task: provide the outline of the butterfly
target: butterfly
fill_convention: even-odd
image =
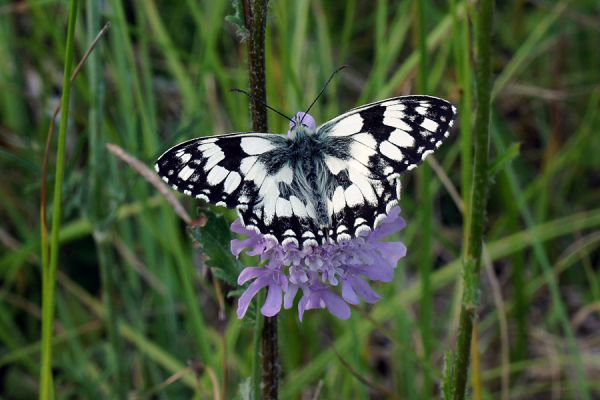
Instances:
[[[309,114],[297,113],[290,124],[288,136],[268,133],[237,133],[197,138],[178,144],[161,155],[155,165],[155,170],[172,188],[185,194],[218,205],[236,209],[244,226],[280,243],[301,248],[327,243],[344,242],[363,235],[376,228],[398,202],[401,190],[400,175],[416,167],[448,138],[456,113],[456,108],[446,100],[429,96],[400,96],[372,103],[351,110],[325,123],[317,128]]]

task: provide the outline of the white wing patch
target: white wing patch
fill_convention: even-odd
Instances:
[[[275,147],[271,141],[262,138],[256,137],[250,137],[246,138],[241,138],[241,147],[247,155],[256,155],[263,154],[270,151],[274,149]]]
[[[362,117],[358,114],[354,114],[340,120],[333,128],[333,129],[328,132],[330,136],[343,136],[360,132],[363,126],[363,121]]]
[[[332,200],[333,211],[332,213],[336,214],[342,212],[346,206],[346,200],[344,190],[341,186],[339,186],[335,189]]]
[[[377,149],[377,142],[373,136],[369,133],[359,133],[361,134],[354,135],[353,138],[355,141],[360,143],[368,148],[375,150]]]
[[[392,131],[389,138],[389,142],[400,147],[413,147],[415,144],[415,139],[410,134],[405,131],[400,129],[395,129],[397,130]]]
[[[432,132],[435,132],[439,126],[440,125],[436,122],[428,118],[424,118],[423,122],[419,125],[425,129]]]
[[[276,212],[277,216],[282,217],[291,217],[292,215],[292,207],[290,201],[280,197],[280,198],[277,199],[276,208]]]
[[[385,140],[387,141],[383,141],[380,145],[380,152],[385,156],[392,160],[397,161],[402,161],[404,157],[402,152],[399,148],[394,145],[389,141]]]
[[[188,180],[191,175],[195,172],[195,169],[191,168],[187,165],[185,165],[183,169],[178,173],[178,177],[182,180],[184,181]]]
[[[220,166],[215,166],[215,167],[211,169],[207,176],[207,181],[210,185],[215,186],[225,179],[225,177],[229,174],[228,170]]]
[[[336,157],[332,156],[326,156],[325,159],[325,163],[328,168],[332,174],[336,175],[341,171],[346,168],[346,163],[342,160]]]
[[[225,181],[224,187],[224,191],[228,194],[230,194],[238,188],[241,183],[242,179],[240,174],[237,172],[233,171],[228,174],[228,175]]]

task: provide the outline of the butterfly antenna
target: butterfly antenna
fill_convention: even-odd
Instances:
[[[275,109],[271,107],[263,101],[259,99],[253,95],[248,92],[241,89],[234,88],[230,90],[230,91],[244,94],[250,98],[251,98],[257,101],[262,104],[267,108],[273,111],[284,118],[292,122],[294,122],[292,118],[289,117]]]
[[[315,99],[310,105],[307,110],[304,114],[300,122],[301,123],[305,117],[317,101],[324,92],[328,85],[335,75],[343,69],[347,67],[346,65],[343,65],[334,71],[325,83],[323,87]]]

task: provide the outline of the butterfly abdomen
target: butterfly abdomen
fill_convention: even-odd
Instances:
[[[331,223],[327,208],[327,183],[330,179],[325,168],[321,144],[313,135],[299,135],[294,139],[290,149],[290,157],[293,167],[295,179],[295,184],[292,189],[298,197],[304,200],[306,204],[310,204],[314,207],[316,220],[318,226],[327,226]]]

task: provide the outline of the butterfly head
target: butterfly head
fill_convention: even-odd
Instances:
[[[294,138],[298,135],[313,135],[316,131],[316,123],[314,119],[310,114],[302,112],[297,112],[292,121],[290,121],[288,135],[289,138]]]

